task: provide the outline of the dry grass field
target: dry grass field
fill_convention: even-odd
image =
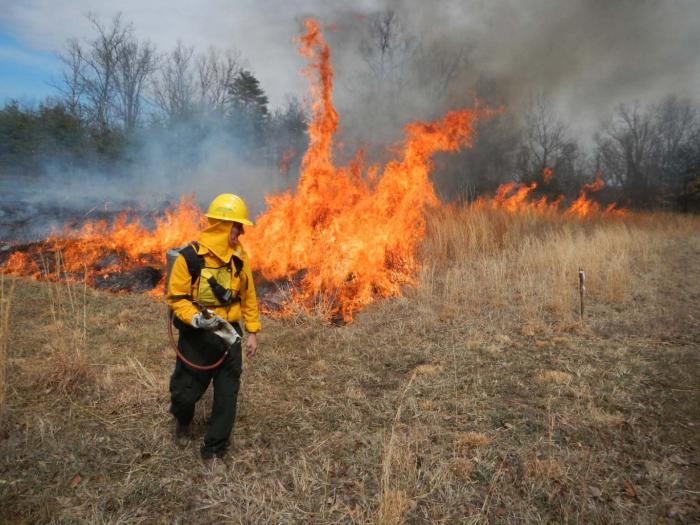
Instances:
[[[106,294],[82,286],[4,278],[0,315],[0,346],[5,395],[0,426],[0,522],[7,523],[539,523],[697,523],[700,518],[700,364],[700,219],[660,214],[628,217],[623,221],[568,221],[559,216],[515,215],[476,206],[444,209],[430,216],[419,285],[400,298],[376,302],[344,327],[333,326],[307,315],[284,319],[265,319],[259,355],[246,363],[232,450],[226,459],[203,465],[196,442],[184,450],[174,444],[168,406],[168,383],[174,356],[167,343],[164,305],[147,296]],[[587,272],[586,316],[579,320],[578,267]],[[211,400],[209,391],[196,410],[195,431],[200,441]]]

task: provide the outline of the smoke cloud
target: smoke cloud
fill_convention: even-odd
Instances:
[[[386,0],[373,12],[391,10],[401,23],[403,36],[414,40],[414,57],[398,67],[412,67],[413,85],[404,78],[403,94],[394,104],[400,106],[406,119],[433,118],[450,107],[471,102],[475,95],[493,104],[503,104],[512,112],[522,111],[533,93],[544,92],[553,100],[559,113],[576,128],[587,132],[621,102],[652,103],[671,93],[698,101],[700,86],[700,4],[692,0],[665,2],[654,0],[574,0],[563,2],[552,0],[475,0],[467,2],[456,0],[429,3],[411,0],[398,1]],[[372,12],[356,11],[354,18],[346,13],[335,19],[337,30],[329,33],[337,68],[339,89],[338,98],[342,108],[351,114],[362,107],[354,95],[361,92],[355,80],[369,69],[360,52],[361,40],[367,37],[367,21]],[[432,77],[445,56],[463,58],[444,95]],[[376,106],[385,106],[387,100],[381,100]]]

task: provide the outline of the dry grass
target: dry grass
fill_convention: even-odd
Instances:
[[[65,280],[62,271],[62,253],[57,251],[51,264],[43,260],[45,273],[45,285],[42,289],[50,313],[51,321],[46,328],[52,332],[51,341],[42,348],[47,357],[47,365],[37,372],[37,378],[48,391],[55,390],[70,394],[82,389],[92,388],[96,383],[97,379],[94,368],[88,357],[87,320],[87,280],[85,274],[80,282]],[[52,268],[51,275],[48,268]]]
[[[530,213],[515,215],[476,206],[458,208],[448,207],[436,212],[429,224],[429,236],[424,248],[423,286],[417,291],[421,300],[436,304],[441,311],[451,308],[453,312],[467,307],[474,311],[488,310],[496,317],[516,315],[526,335],[534,335],[553,322],[564,327],[578,320],[578,289],[575,285],[580,267],[586,272],[588,300],[614,304],[624,304],[627,294],[634,293],[633,276],[647,271],[667,232],[683,235],[697,227],[697,219],[658,215],[657,217],[635,216],[626,222],[593,220],[584,222]]]
[[[457,436],[456,445],[457,448],[463,450],[469,450],[487,445],[490,441],[487,436],[481,433],[477,432],[470,431],[468,432],[461,433]]]
[[[9,326],[12,298],[16,281],[12,279],[8,290],[5,289],[5,276],[0,273],[0,419],[4,413],[7,385],[7,350]]]
[[[546,370],[538,373],[535,377],[535,381],[541,384],[568,385],[572,379],[572,374],[566,372],[555,370]]]
[[[431,219],[422,285],[402,298],[375,303],[349,324],[338,328],[300,314],[289,320],[265,320],[258,357],[246,363],[232,450],[226,461],[204,466],[198,458],[198,443],[181,451],[174,443],[168,407],[168,382],[174,361],[165,336],[164,306],[145,296],[114,296],[72,285],[18,281],[12,300],[12,322],[7,338],[7,403],[0,429],[0,522],[17,523],[507,523],[692,523],[700,519],[698,451],[700,305],[700,230],[697,218],[635,217],[625,223],[576,223],[472,209],[444,211]],[[589,273],[586,322],[577,319],[578,294],[576,273],[580,264]],[[212,399],[209,392],[198,406],[193,428],[200,441]]]

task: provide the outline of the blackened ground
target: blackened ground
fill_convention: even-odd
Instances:
[[[130,210],[144,220],[144,225],[174,202],[168,198],[158,195],[133,195],[132,190],[128,192],[118,190],[119,184],[125,186],[124,180],[97,178],[81,180],[30,176],[19,176],[0,173],[0,244],[21,243],[44,239],[53,232],[70,231],[78,229],[88,221],[106,220],[109,224],[122,212]]]

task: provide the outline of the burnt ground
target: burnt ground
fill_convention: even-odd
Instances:
[[[700,476],[699,451],[700,238],[669,236],[655,263],[641,272],[623,303],[613,305],[591,302],[586,324],[525,330],[492,312],[465,312],[448,305],[439,309],[407,299],[386,300],[365,310],[350,325],[337,327],[302,317],[283,320],[265,319],[259,355],[246,363],[233,446],[227,460],[204,465],[198,457],[198,442],[179,450],[172,441],[167,389],[174,358],[166,343],[163,305],[146,296],[110,294],[74,286],[18,280],[12,301],[7,358],[7,397],[0,433],[0,521],[11,523],[180,522],[308,523],[697,523],[700,518]],[[195,432],[200,440],[211,401],[209,392],[197,409]]]
[[[153,217],[176,202],[177,196],[145,194],[134,197],[133,182],[126,178],[114,177],[106,179],[94,176],[69,176],[65,174],[52,176],[14,175],[3,172],[0,176],[0,247],[33,242],[45,238],[53,232],[78,229],[88,221],[106,220],[109,224],[123,211],[132,211],[148,225]],[[105,198],[104,186],[112,188],[111,197]]]

